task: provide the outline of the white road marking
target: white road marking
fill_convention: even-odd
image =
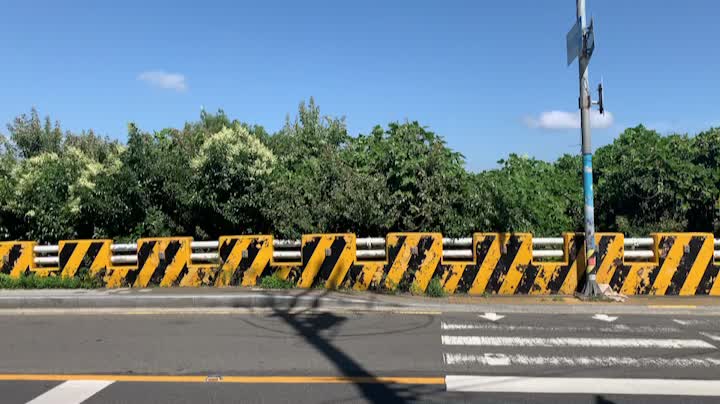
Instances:
[[[720,336],[712,334],[705,332],[700,332],[698,333],[714,341],[720,341]]]
[[[674,322],[684,326],[691,325],[698,325],[707,323],[707,320],[683,320],[673,319]]]
[[[444,362],[449,365],[509,366],[513,365],[524,366],[542,366],[613,367],[617,366],[638,368],[651,367],[678,367],[682,368],[695,367],[720,367],[720,358],[689,358],[685,357],[679,358],[641,357],[642,358],[606,356],[552,356],[510,355],[495,353],[477,354],[479,355],[456,353],[443,353]]]
[[[661,339],[639,338],[593,338],[559,337],[544,338],[538,337],[514,337],[492,336],[451,336],[443,335],[441,339],[443,345],[466,346],[512,346],[535,347],[587,347],[610,348],[673,348],[677,349],[686,348],[715,348],[715,346],[703,340],[695,339]]]
[[[446,385],[447,391],[473,392],[504,392],[537,393],[582,394],[616,394],[639,395],[670,395],[693,396],[720,396],[720,382],[716,380],[651,379],[587,378],[536,377],[494,376],[446,376]]]
[[[605,314],[597,314],[593,316],[593,319],[595,319],[607,322],[612,322],[618,319],[618,317],[616,316],[609,316]]]
[[[81,403],[108,386],[114,382],[112,381],[90,380],[70,380],[59,385],[28,402],[27,404],[77,404]]]
[[[682,331],[676,327],[661,327],[643,326],[631,327],[621,324],[615,324],[611,326],[599,327],[583,326],[585,327],[565,326],[533,326],[511,325],[488,323],[453,323],[441,322],[441,329],[446,330],[492,330],[515,331],[542,331],[565,332],[597,332],[597,331],[609,333],[650,333],[654,334],[661,333],[676,333]]]
[[[499,315],[495,313],[491,312],[489,312],[482,315],[479,315],[479,317],[489,320],[494,322],[499,320],[505,317],[504,315]]]

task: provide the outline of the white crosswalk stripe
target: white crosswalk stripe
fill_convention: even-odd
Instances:
[[[449,365],[466,365],[470,364],[490,366],[509,366],[513,365],[530,366],[570,366],[603,367],[621,366],[626,367],[720,367],[720,359],[712,358],[684,358],[642,357],[638,358],[614,356],[550,356],[490,353],[480,354],[444,353],[444,362]]]
[[[677,333],[681,331],[678,327],[674,327],[636,326],[632,327],[622,324],[617,324],[610,326],[589,327],[589,326],[580,327],[570,326],[534,326],[512,325],[489,323],[459,323],[441,322],[441,330],[489,330],[512,331],[539,331],[562,332],[593,332],[616,333],[641,333],[645,334],[672,333]]]
[[[92,396],[113,383],[112,381],[98,380],[69,380],[51,389],[30,401],[26,404],[80,404]]]
[[[498,346],[533,347],[588,347],[611,348],[672,348],[676,349],[691,348],[715,348],[713,345],[703,340],[695,339],[663,339],[641,338],[592,338],[558,337],[549,338],[533,337],[476,336],[458,336],[442,335],[442,345]]]
[[[715,334],[704,332],[692,336],[680,328],[660,324],[649,326],[630,326],[622,324],[570,325],[539,324],[535,325],[504,323],[500,324],[481,321],[442,321],[440,325],[443,351],[443,362],[447,369],[473,369],[477,370],[506,367],[520,370],[524,367],[539,369],[569,367],[602,368],[620,367],[629,368],[720,368],[720,355],[715,341],[720,341]],[[686,338],[681,338],[681,333],[685,333]]]

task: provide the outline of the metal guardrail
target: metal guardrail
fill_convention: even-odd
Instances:
[[[356,258],[362,260],[380,260],[386,258],[385,243],[385,238],[379,237],[356,238]],[[453,260],[469,260],[473,258],[472,244],[473,238],[443,238],[443,258]],[[638,247],[652,247],[654,242],[653,238],[625,238],[624,243],[626,249],[623,257],[630,259],[654,259],[654,251],[649,249],[642,249]],[[273,259],[280,261],[299,261],[301,257],[301,240],[289,240],[275,239],[272,244],[276,249],[273,253]],[[110,261],[114,264],[126,264],[131,265],[137,263],[137,243],[120,243],[111,245],[112,256]],[[46,266],[59,265],[59,245],[36,245],[33,249],[34,253],[42,255],[34,258],[35,265]],[[562,258],[564,254],[563,250],[551,249],[533,249],[533,258]],[[537,237],[532,240],[533,246],[542,247],[550,247],[564,244],[563,238],[549,238]],[[192,252],[191,261],[206,262],[211,262],[220,260],[217,252]],[[193,241],[190,246],[194,250],[211,250],[219,248],[219,241]],[[720,259],[720,239],[715,239],[713,258]]]

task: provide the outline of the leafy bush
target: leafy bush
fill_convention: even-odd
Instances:
[[[427,287],[426,292],[427,296],[434,297],[445,297],[447,294],[443,287],[442,283],[438,277],[433,277],[430,281]]]
[[[17,278],[12,278],[6,274],[0,274],[0,289],[90,289],[102,286],[97,280],[93,280],[88,277],[78,276],[70,278],[66,278],[59,276],[54,276],[42,277],[34,275],[24,275]]]
[[[294,283],[292,281],[280,278],[276,273],[272,275],[263,277],[260,282],[260,287],[267,289],[289,289],[295,287]]]

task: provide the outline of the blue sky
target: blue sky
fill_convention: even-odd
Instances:
[[[574,0],[520,1],[273,1],[121,1],[116,2],[76,1],[16,1],[4,4],[0,26],[0,122],[6,122],[35,106],[72,130],[92,128],[113,138],[125,139],[130,120],[150,131],[196,119],[202,106],[211,111],[222,108],[232,117],[265,126],[270,132],[280,128],[288,112],[293,116],[300,101],[313,95],[326,115],[345,116],[351,134],[368,133],[373,126],[399,120],[417,120],[445,137],[451,147],[464,153],[469,169],[493,168],[497,160],[512,152],[548,159],[579,151],[579,130],[561,128],[574,123],[564,114],[551,111],[577,112],[577,65],[565,67],[565,35],[575,20]],[[718,50],[720,3],[716,1],[588,0],[588,13],[596,19],[596,48],[590,68],[592,86],[604,78],[609,116],[593,131],[595,147],[610,142],[623,128],[642,123],[664,132],[694,132],[720,123],[720,110],[718,106],[720,59]]]

